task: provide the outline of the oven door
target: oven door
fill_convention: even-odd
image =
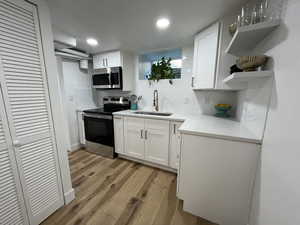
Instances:
[[[111,83],[110,79],[111,77],[109,73],[105,73],[101,74],[94,74],[92,78],[93,86],[93,88],[102,89],[109,89],[111,88],[111,84],[109,83]]]
[[[85,136],[87,141],[107,146],[113,147],[114,145],[114,140],[113,123],[113,119],[112,115],[87,114],[84,114],[84,118]]]

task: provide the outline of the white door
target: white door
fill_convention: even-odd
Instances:
[[[35,6],[24,1],[18,0],[0,0],[0,81],[2,88],[4,101],[15,151],[21,182],[31,224],[38,224],[47,217],[63,205],[63,200],[61,180],[57,156],[57,151],[50,107],[50,103],[42,51],[37,12]]]
[[[114,134],[115,150],[118,154],[119,153],[123,154],[124,152],[124,121],[123,117],[115,116],[114,117]]]
[[[163,165],[168,166],[169,160],[168,162],[169,146],[169,121],[161,120],[159,120],[145,119],[145,159],[151,162]]]
[[[145,159],[144,144],[144,119],[137,118],[131,117],[125,117],[124,124],[124,136],[125,140],[124,141],[125,153],[129,156],[141,159]]]
[[[215,78],[217,62],[218,49],[219,31],[219,22],[210,27],[200,33],[195,37],[194,46],[194,66],[193,70],[194,84],[194,89],[209,89],[215,87]]]
[[[170,158],[169,162],[169,166],[174,169],[178,169],[179,167],[180,152],[181,136],[180,132],[178,130],[182,123],[180,122],[171,122],[170,127],[170,151],[169,158]]]
[[[27,214],[24,202],[21,186],[15,162],[15,159],[9,132],[5,116],[4,106],[2,101],[1,88],[0,91],[0,170],[1,174],[0,187],[0,197],[1,201],[0,216],[0,224],[11,225],[27,225],[28,221]]]

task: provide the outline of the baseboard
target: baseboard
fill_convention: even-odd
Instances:
[[[72,152],[78,150],[82,148],[82,145],[79,143],[74,143],[76,144],[72,144],[71,147],[70,151]]]
[[[69,204],[69,203],[75,199],[75,192],[73,188],[72,189],[65,193],[64,194],[65,205]]]
[[[133,161],[138,162],[145,165],[152,167],[158,168],[164,170],[174,173],[175,173],[177,174],[177,170],[169,167],[160,165],[153,163],[143,160],[135,158],[121,154],[118,154],[119,157],[122,158]]]

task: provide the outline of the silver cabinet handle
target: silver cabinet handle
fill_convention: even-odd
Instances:
[[[141,139],[143,139],[143,130],[140,131]]]
[[[145,132],[145,138],[147,141],[147,137],[148,135],[147,136],[148,133],[147,129]]]
[[[192,77],[192,79],[191,86],[194,87],[194,77]]]
[[[173,124],[173,134],[176,134],[176,124]]]
[[[108,68],[108,59],[106,57],[106,65]]]

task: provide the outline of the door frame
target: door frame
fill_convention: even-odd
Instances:
[[[54,132],[56,140],[57,146],[58,159],[60,167],[62,180],[62,185],[65,205],[69,203],[75,198],[75,194],[74,190],[72,186],[68,156],[67,149],[68,151],[68,138],[65,131],[68,129],[67,124],[63,117],[60,115],[64,115],[62,96],[60,90],[60,85],[58,69],[54,49],[54,42],[52,29],[51,18],[49,9],[45,0],[23,0],[33,4],[37,6],[37,12],[40,28],[40,32],[42,48],[44,59],[44,63],[47,76],[48,83],[48,87],[50,102],[55,102],[55,104],[51,104],[51,109],[53,121]]]

